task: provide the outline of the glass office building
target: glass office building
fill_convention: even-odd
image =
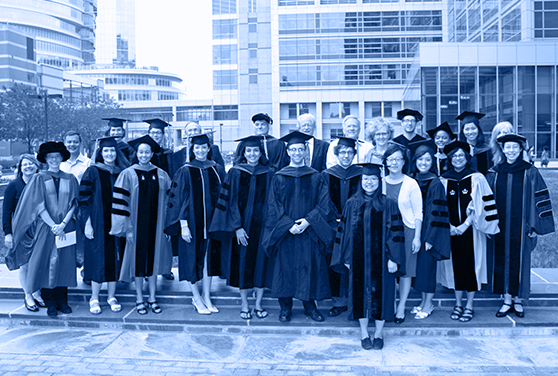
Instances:
[[[136,62],[135,0],[97,0],[98,5],[97,22],[97,49],[95,55],[97,64],[108,64],[127,65],[134,66]]]

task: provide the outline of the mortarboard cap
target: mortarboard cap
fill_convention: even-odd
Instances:
[[[235,142],[244,142],[244,146],[254,147],[257,146],[261,146],[261,141],[263,140],[263,136],[259,135],[252,135],[247,137],[246,137],[235,140]]]
[[[210,144],[210,141],[207,135],[205,134],[198,134],[200,135],[195,135],[191,137],[191,141],[192,145],[197,145]]]
[[[150,124],[150,129],[153,128],[162,129],[160,130],[164,131],[165,127],[170,126],[170,124],[160,119],[156,118],[155,119],[151,119],[145,120],[143,121]]]
[[[372,163],[365,163],[361,164],[357,164],[363,167],[362,174],[363,175],[376,175],[381,176],[381,174],[383,167],[384,166]]]
[[[139,147],[139,145],[143,144],[147,144],[150,145],[153,152],[156,153],[160,151],[160,147],[155,140],[154,140],[148,135],[144,135],[146,136],[143,136],[128,142],[129,145],[133,147],[137,151]]]
[[[403,120],[404,117],[409,116],[413,116],[417,121],[421,121],[423,119],[423,115],[418,111],[410,109],[404,109],[402,110],[397,112],[397,119],[399,120]]]
[[[105,120],[109,122],[108,125],[110,127],[123,127],[125,122],[127,121],[126,119],[116,118],[102,118],[102,120]]]
[[[457,141],[453,141],[444,147],[444,154],[448,155],[450,152],[454,150],[459,148],[463,150],[467,153],[470,153],[470,146],[467,142],[459,141],[455,140]]]
[[[437,127],[431,130],[428,130],[427,133],[431,138],[432,139],[434,139],[436,134],[438,131],[442,131],[446,132],[449,136],[451,141],[452,139],[453,141],[456,137],[456,136],[452,131],[448,123],[444,122]]]
[[[432,140],[419,140],[421,141],[417,141],[409,143],[408,147],[411,151],[411,155],[414,156],[417,150],[421,147],[428,148],[432,149],[432,154],[434,154],[435,149],[436,151],[436,146]]]
[[[258,120],[264,120],[268,122],[269,124],[273,124],[273,121],[271,117],[266,113],[258,113],[252,116],[252,122],[254,122]]]
[[[520,135],[516,134],[507,134],[501,136],[497,138],[497,141],[502,144],[506,142],[516,142],[520,144],[525,144],[527,140],[526,138]]]
[[[478,125],[481,118],[485,116],[485,114],[469,111],[465,111],[455,118],[458,120],[460,120],[465,124],[472,122]]]
[[[99,146],[100,150],[101,149],[104,147],[117,147],[117,142],[115,138],[113,137],[102,137],[95,140],[98,142]]]
[[[356,140],[352,138],[343,137],[339,137],[339,140],[337,146],[346,146],[355,149],[356,145]]]
[[[314,138],[311,136],[298,131],[294,131],[280,138],[280,140],[286,142],[288,146],[289,145],[296,144],[305,144],[309,139]]]

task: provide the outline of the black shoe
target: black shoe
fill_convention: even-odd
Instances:
[[[41,308],[46,308],[47,306],[44,301],[40,301],[36,299],[34,299],[36,305],[40,307]]]
[[[373,344],[370,338],[371,337],[366,337],[366,338],[361,340],[361,344],[362,348],[366,350],[370,350],[373,349]]]
[[[24,300],[25,306],[28,311],[34,312],[38,312],[39,310],[39,306],[36,304],[30,305],[28,304],[26,299],[24,297]]]
[[[394,322],[397,324],[401,324],[405,321],[405,317],[401,318],[399,318],[396,316],[395,315]]]
[[[64,303],[59,305],[55,308],[65,314],[71,314],[72,312],[72,310],[70,306]]]
[[[383,338],[374,338],[373,342],[373,346],[374,350],[379,350],[383,349],[384,343]]]
[[[517,306],[521,306],[523,309],[523,305],[520,303],[515,303],[514,301],[513,305],[513,309],[515,313],[516,316],[520,318],[524,318],[525,314],[524,310],[519,311],[516,309],[514,308]]]
[[[52,318],[56,318],[58,314],[57,311],[56,306],[52,305],[53,306],[48,306],[47,313],[48,316]]]
[[[288,310],[281,310],[279,317],[279,321],[282,322],[289,322],[291,321],[292,311]]]
[[[316,309],[314,309],[310,311],[305,311],[305,315],[309,317],[313,320],[317,322],[321,322],[325,321],[325,319],[323,315]]]
[[[498,311],[497,312],[495,316],[499,318],[501,318],[506,316],[509,314],[514,312],[514,308],[510,305],[505,303],[501,306],[503,307]],[[509,307],[504,311],[500,310],[505,307],[505,306]]]
[[[163,277],[164,278],[171,281],[175,279],[175,278],[172,272],[168,274],[164,274],[162,275]]]
[[[328,311],[328,316],[333,317],[337,316],[346,311],[347,311],[347,306],[344,306],[340,307],[334,307]]]

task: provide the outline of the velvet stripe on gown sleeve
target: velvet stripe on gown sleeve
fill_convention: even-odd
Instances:
[[[168,205],[165,226],[165,233],[172,236],[181,235],[181,229],[180,220],[188,220],[190,217],[193,210],[190,206],[191,202],[190,196],[191,194],[190,171],[193,167],[183,166],[178,170],[173,179],[168,194]],[[193,223],[187,223],[193,235],[195,230]]]
[[[433,257],[438,260],[448,259],[450,255],[451,244],[450,233],[449,214],[447,200],[444,187],[436,177],[431,183],[427,192],[424,216],[424,222],[423,226],[425,230],[423,242],[427,242],[432,245],[430,251]]]
[[[384,211],[384,215],[386,232],[385,231],[386,237],[385,241],[386,247],[386,257],[398,265],[398,271],[393,275],[398,276],[405,275],[406,272],[405,267],[405,237],[404,226],[401,215],[399,211],[397,203],[393,200],[386,198]]]
[[[530,217],[528,223],[534,232],[539,235],[543,235],[551,233],[555,231],[555,226],[549,192],[545,182],[539,172],[535,168],[533,175],[533,179],[531,179],[532,188],[532,192],[534,192],[534,205],[531,205],[534,212],[530,213]]]
[[[348,270],[345,264],[351,265],[352,263],[353,237],[351,231],[353,227],[353,213],[354,200],[348,200],[344,208],[342,216],[338,226],[334,242],[330,267],[338,273],[347,273]]]
[[[471,177],[472,181],[472,185],[471,200],[467,208],[467,216],[473,213],[474,222],[473,224],[477,230],[483,233],[491,235],[497,234],[500,231],[498,226],[499,224],[497,209],[493,193],[484,175],[476,173]]]
[[[131,190],[133,186],[132,178],[131,174],[135,174],[134,170],[130,168],[123,171],[118,177],[113,188],[113,198],[111,216],[111,228],[110,235],[121,237],[125,237],[127,232],[131,232],[133,229],[130,213],[131,201]]]

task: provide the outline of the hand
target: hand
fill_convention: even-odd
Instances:
[[[458,234],[456,232],[456,227],[450,224],[450,236],[454,236]]]
[[[531,238],[536,238],[537,236],[537,234],[533,231],[527,235]]]
[[[63,231],[65,227],[65,226],[62,222],[61,224],[57,224],[53,225],[51,229],[53,233],[55,236],[59,236]]]
[[[5,246],[9,249],[11,249],[13,246],[13,236],[12,234],[9,234],[5,235]]]
[[[168,242],[172,241],[171,240],[171,236],[167,234],[164,234],[165,240]]]
[[[297,235],[301,233],[301,232],[298,225],[295,223],[289,230],[290,233],[294,235]]]
[[[456,235],[461,235],[469,228],[468,224],[464,222],[464,223],[460,225],[455,228]]]
[[[192,237],[191,232],[188,226],[185,226],[181,228],[181,236],[184,241],[188,243],[189,243],[192,241]]]
[[[237,243],[240,245],[245,246],[249,245],[248,244],[248,239],[249,237],[246,232],[243,228],[240,228],[236,230]]]
[[[425,250],[428,251],[433,248],[432,244],[431,244],[427,242],[425,242]]]
[[[62,231],[58,236],[61,241],[64,241],[66,237],[65,235],[67,235]]]
[[[304,218],[302,218],[295,221],[295,222],[298,226],[300,230],[300,233],[304,232],[310,225],[308,221]]]
[[[94,237],[94,231],[92,226],[88,223],[86,223],[84,230],[84,234],[87,239],[92,240]]]
[[[126,235],[126,239],[127,243],[132,244],[134,243],[134,236],[133,232],[127,232]]]
[[[396,263],[391,260],[388,260],[387,266],[388,268],[388,272],[391,273],[395,273],[397,271],[398,267]]]
[[[415,237],[412,242],[412,252],[413,254],[418,253],[421,247],[421,242],[420,238]]]

